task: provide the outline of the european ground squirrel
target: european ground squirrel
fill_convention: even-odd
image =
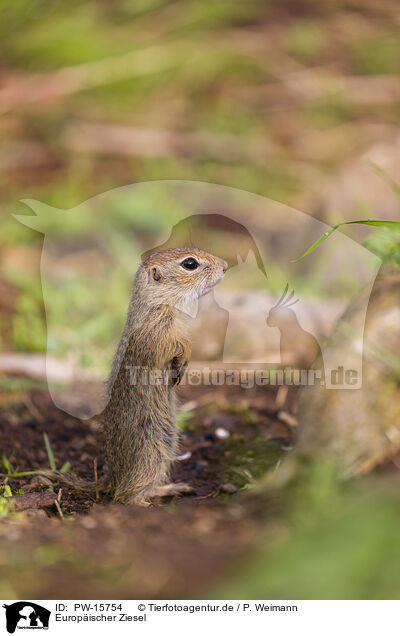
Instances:
[[[176,420],[175,388],[183,374],[191,355],[190,324],[196,310],[196,303],[199,298],[209,292],[221,281],[228,267],[224,260],[195,248],[176,248],[153,253],[140,265],[135,278],[125,328],[118,347],[108,385],[108,403],[102,415],[102,427],[105,441],[106,473],[100,480],[100,490],[111,492],[117,502],[148,505],[151,497],[190,491],[190,486],[183,483],[168,483],[170,466],[178,454],[179,432]],[[94,491],[94,484],[57,472],[44,472],[75,488]]]

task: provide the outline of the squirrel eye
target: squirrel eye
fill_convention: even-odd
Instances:
[[[185,269],[190,270],[194,270],[198,268],[199,264],[194,258],[189,257],[182,261],[181,266]]]

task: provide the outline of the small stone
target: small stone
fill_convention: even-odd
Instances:
[[[185,461],[189,459],[192,455],[193,454],[189,451],[177,457],[176,458],[177,461]]]
[[[90,516],[86,516],[82,519],[81,523],[83,527],[90,530],[95,529],[97,526],[97,521],[91,517]]]
[[[226,439],[230,437],[230,432],[224,428],[220,427],[218,427],[215,431],[215,436],[219,439]]]
[[[198,459],[195,463],[195,469],[198,475],[202,474],[204,467],[203,463],[199,460]]]
[[[232,494],[236,492],[237,492],[238,488],[233,484],[231,483],[227,483],[223,485],[222,485],[220,490],[227,493]]]

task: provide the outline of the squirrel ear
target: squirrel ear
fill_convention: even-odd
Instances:
[[[153,267],[151,271],[152,277],[155,281],[160,281],[161,277],[161,275],[157,267]]]

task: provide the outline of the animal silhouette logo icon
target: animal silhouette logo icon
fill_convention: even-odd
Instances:
[[[6,626],[8,633],[13,634],[16,629],[48,629],[50,616],[51,612],[45,608],[35,603],[28,601],[20,601],[9,605],[5,604],[3,606],[6,611]]]
[[[305,368],[309,368],[317,358],[323,367],[322,353],[320,346],[316,338],[301,326],[295,311],[291,308],[300,301],[294,298],[294,290],[289,293],[289,287],[287,283],[284,291],[276,304],[270,310],[266,320],[269,327],[275,327],[279,329],[280,333],[280,348],[281,364],[290,366],[295,363]]]

